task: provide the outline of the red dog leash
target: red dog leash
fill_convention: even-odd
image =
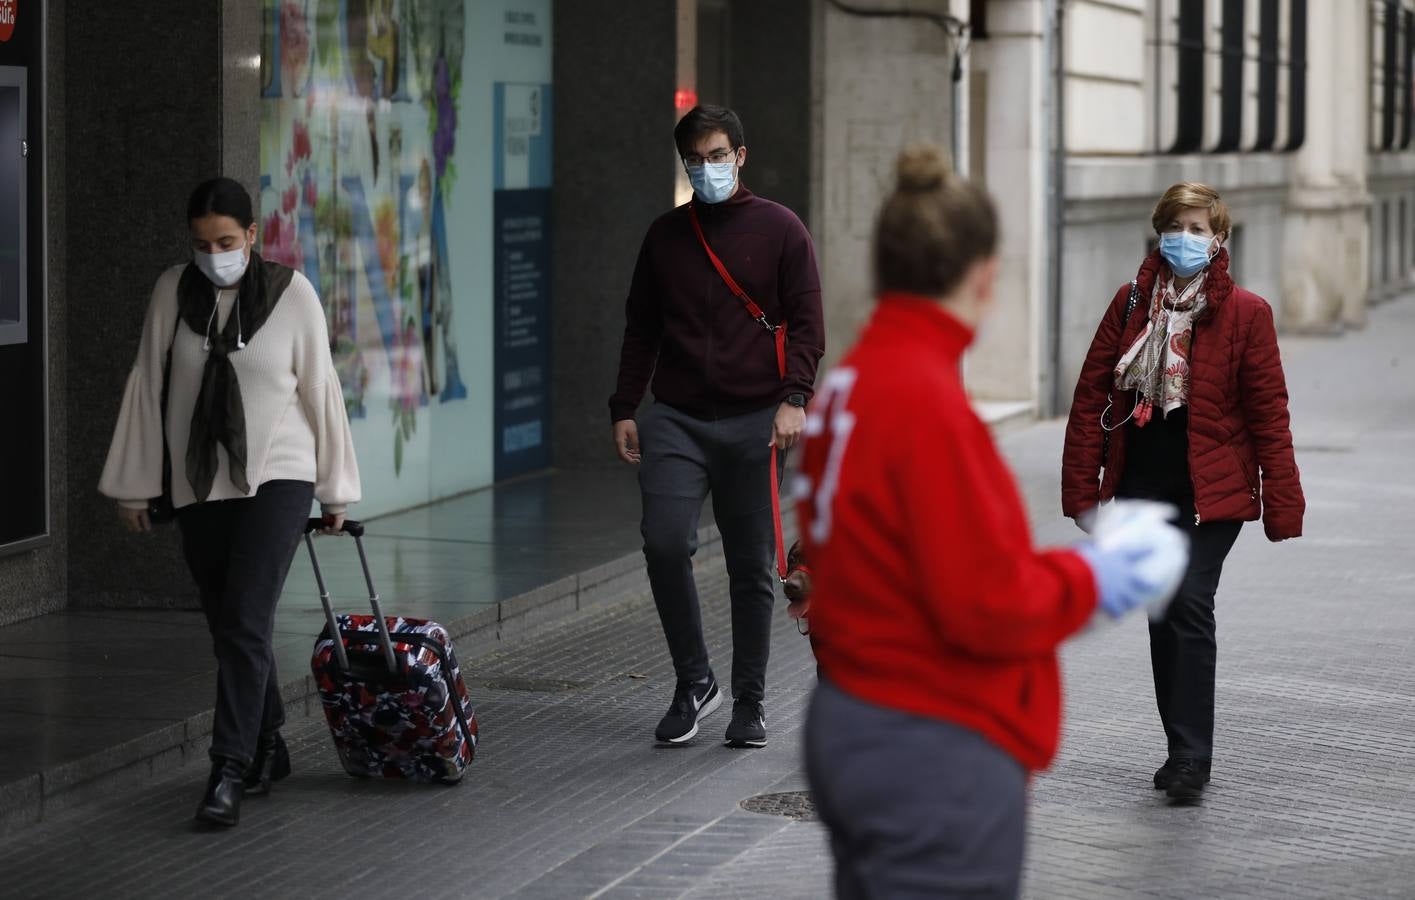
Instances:
[[[763,310],[752,299],[727,270],[722,262],[709,245],[701,227],[694,204],[690,202],[689,207],[691,221],[695,232],[714,267],[731,292],[742,301],[748,313],[774,336],[779,375],[783,381],[786,376],[786,347],[787,329],[785,323],[774,326],[769,323]],[[782,532],[778,469],[778,449],[773,441],[771,448],[770,472],[772,508],[778,579],[784,582],[787,575],[787,562]]]

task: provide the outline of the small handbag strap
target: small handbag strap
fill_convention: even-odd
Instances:
[[[782,523],[778,469],[778,451],[774,442],[771,447],[770,471],[771,487],[771,497],[775,544],[776,544],[776,564],[779,581],[785,582],[788,572],[786,555],[782,530]]]
[[[164,420],[164,436],[165,434],[165,418],[171,370],[173,345],[177,334],[182,323],[182,319],[179,310],[166,350],[164,361],[163,376],[160,398],[160,405]]]
[[[764,312],[733,277],[708,243],[696,212],[695,204],[689,203],[690,218],[696,235],[714,268],[732,293],[742,301],[746,310],[756,321],[773,334],[779,375],[784,381],[786,374],[786,341],[787,331],[785,323],[774,326],[769,323]],[[784,582],[787,575],[787,565],[782,528],[778,466],[778,450],[774,443],[771,447],[770,466],[771,497],[778,578]]]
[[[1128,321],[1137,307],[1139,298],[1138,279],[1133,279],[1131,283],[1123,318],[1119,340],[1123,340]],[[1103,445],[1102,466],[1107,463],[1110,440],[1110,431],[1106,429],[1102,420]],[[1108,389],[1107,394],[1107,410],[1113,406],[1113,393]],[[1124,352],[1123,348],[1120,352]]]
[[[1127,324],[1129,319],[1137,307],[1139,298],[1138,279],[1134,279],[1131,283],[1124,317],[1122,321],[1122,338],[1124,329]]]
[[[163,489],[170,497],[171,487],[171,459],[166,430],[169,386],[171,375],[173,344],[183,322],[179,307],[174,327],[168,343],[164,361],[163,378],[160,396],[160,421],[163,445]]]

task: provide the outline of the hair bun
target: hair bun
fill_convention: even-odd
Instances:
[[[944,186],[952,174],[952,169],[949,161],[941,149],[933,145],[917,143],[908,145],[901,151],[897,163],[897,179],[898,189],[902,191],[918,192],[938,190]]]

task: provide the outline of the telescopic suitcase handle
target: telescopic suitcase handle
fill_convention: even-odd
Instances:
[[[387,625],[381,610],[380,599],[372,578],[362,540],[365,530],[362,522],[345,519],[341,531],[354,538],[368,591],[369,599],[385,660],[390,672],[396,674],[397,670],[396,658]],[[312,538],[313,533],[329,526],[321,518],[309,518],[304,531],[304,538],[309,554],[338,663],[346,672],[350,669],[343,638],[338,627],[337,621],[317,557]]]

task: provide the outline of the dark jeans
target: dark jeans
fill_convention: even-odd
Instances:
[[[296,481],[273,481],[261,485],[254,497],[201,503],[182,508],[178,516],[186,561],[198,588],[218,663],[217,691],[210,754],[213,759],[229,759],[249,765],[259,734],[280,728],[285,719],[273,657],[272,639],[274,611],[313,501],[313,484]]]
[[[638,419],[641,459],[639,475],[643,507],[641,527],[649,580],[679,681],[702,681],[711,673],[691,559],[697,548],[697,532],[703,502],[711,493],[716,523],[721,535],[729,581],[733,645],[731,687],[734,698],[760,702],[764,696],[776,582],[773,570],[775,552],[770,489],[770,440],[776,407],[744,415],[711,421],[698,420],[662,404],[653,404]]]
[[[1027,775],[1020,763],[976,732],[948,722],[913,715],[863,702],[821,680],[810,705],[805,736],[806,765],[813,798],[830,835],[834,859],[836,896],[843,899],[904,900],[911,898],[1015,898],[1019,891],[1025,841]]]
[[[1241,529],[1241,521],[1194,522],[1195,512],[1187,465],[1181,454],[1176,462],[1171,450],[1182,442],[1182,423],[1170,425],[1171,437],[1162,435],[1143,455],[1132,456],[1116,493],[1121,497],[1162,500],[1179,507],[1180,521],[1191,541],[1189,564],[1180,586],[1163,619],[1149,624],[1152,667],[1157,706],[1167,739],[1169,758],[1193,758],[1204,764],[1212,763],[1217,653],[1215,599],[1223,564]],[[1143,431],[1150,432],[1159,424],[1158,419]]]

